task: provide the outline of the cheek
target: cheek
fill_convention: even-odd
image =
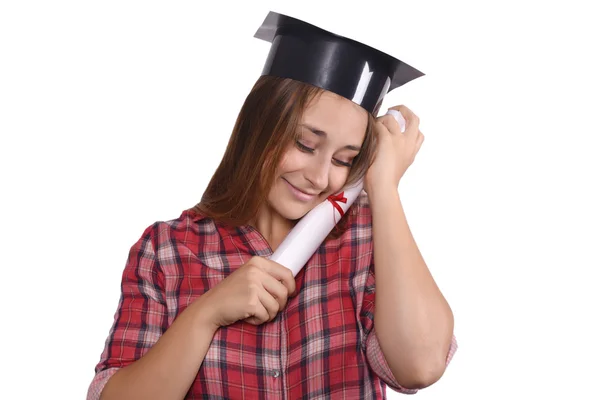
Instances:
[[[330,176],[330,187],[333,192],[337,192],[343,188],[346,182],[349,175],[349,169],[343,168],[333,167]]]
[[[295,151],[292,149],[285,154],[280,162],[278,167],[279,175],[285,173],[292,172],[300,170],[305,166],[306,162],[306,156],[302,153],[298,151]]]
[[[288,170],[290,165],[290,161],[289,152],[285,154],[284,154],[279,163],[277,167],[277,169],[276,178],[283,174]]]

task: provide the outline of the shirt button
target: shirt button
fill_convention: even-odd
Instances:
[[[280,375],[280,371],[278,370],[274,370],[273,373],[273,377],[278,378]]]

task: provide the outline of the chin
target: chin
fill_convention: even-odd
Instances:
[[[291,220],[299,220],[319,204],[318,200],[307,203],[299,202],[286,196],[274,196],[274,198],[269,199],[269,205],[271,209],[284,218]]]
[[[278,203],[271,203],[271,207],[280,215],[285,218],[289,220],[298,220],[305,216],[315,205],[308,206],[304,206],[295,204],[287,201],[285,205],[281,198]]]

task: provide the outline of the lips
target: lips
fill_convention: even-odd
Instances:
[[[289,182],[287,180],[283,179],[293,195],[295,197],[299,200],[304,202],[312,200],[318,195],[314,194],[307,193],[296,187]]]

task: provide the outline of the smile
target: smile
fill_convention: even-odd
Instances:
[[[286,185],[290,190],[290,191],[295,198],[301,201],[306,202],[313,200],[316,196],[316,194],[312,194],[306,193],[297,188],[290,183],[286,180],[282,178],[285,181]]]

